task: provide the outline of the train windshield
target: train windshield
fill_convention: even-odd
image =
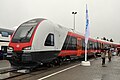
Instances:
[[[26,23],[25,23],[19,26],[19,27],[15,33],[12,39],[12,42],[29,42],[31,37],[34,30],[37,25],[37,23],[34,23],[28,22]]]

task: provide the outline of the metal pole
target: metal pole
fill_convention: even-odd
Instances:
[[[75,29],[75,13],[74,15],[74,31]]]
[[[87,44],[85,42],[85,61],[87,61]]]
[[[75,14],[77,14],[77,12],[72,12],[73,16],[74,14],[74,18],[73,21],[74,19],[73,24],[73,30],[75,30]]]

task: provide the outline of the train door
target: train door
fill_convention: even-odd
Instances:
[[[82,50],[82,42],[81,38],[77,38],[77,56],[81,56]]]

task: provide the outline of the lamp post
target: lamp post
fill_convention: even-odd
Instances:
[[[74,26],[73,30],[75,30],[75,14],[77,14],[77,12],[72,12],[72,13],[74,16],[74,25],[73,28]]]

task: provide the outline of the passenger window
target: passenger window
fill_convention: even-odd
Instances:
[[[47,37],[44,45],[47,46],[54,46],[54,34],[52,34],[50,33]]]
[[[1,32],[2,37],[8,37],[8,35],[9,37],[8,32]]]

